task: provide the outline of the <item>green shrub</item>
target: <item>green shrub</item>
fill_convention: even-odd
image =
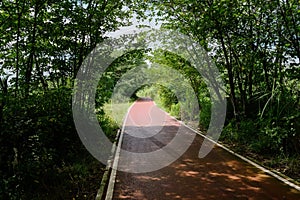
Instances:
[[[178,119],[180,119],[181,115],[180,114],[180,106],[178,102],[177,104],[173,104],[171,105],[170,114],[171,115]]]
[[[0,185],[0,199],[71,199],[77,195],[82,199],[84,195],[87,191],[95,196],[102,172],[100,169],[101,164],[92,157],[87,151],[81,142],[77,134],[73,121],[71,105],[72,90],[70,88],[63,87],[41,92],[36,91],[25,99],[9,98],[3,111],[4,113],[0,129],[0,146],[1,150],[0,159],[1,166],[0,171],[1,178]],[[90,172],[94,167],[98,167],[98,172]],[[108,128],[109,121],[104,121],[105,128]],[[89,178],[90,176],[97,177],[98,182]],[[93,180],[93,186],[89,185]]]
[[[201,102],[200,107],[201,105],[200,109],[199,120],[201,122],[199,122],[202,129],[206,129],[207,130],[209,126],[211,118],[211,104],[209,99],[202,99]]]

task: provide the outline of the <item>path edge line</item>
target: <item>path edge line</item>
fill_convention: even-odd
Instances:
[[[125,128],[125,126],[128,116],[129,112],[134,104],[135,104],[135,102],[128,108],[127,113],[125,118],[123,121],[122,127],[120,133],[118,144],[116,148],[116,152],[114,156],[113,163],[110,176],[109,183],[107,189],[105,200],[112,200],[113,196],[114,188],[116,180],[117,170],[120,156],[121,146],[123,141],[123,137]]]
[[[205,135],[199,131],[195,130],[187,125],[183,122],[178,120],[181,124],[190,130],[204,138],[208,139],[208,140],[216,145],[221,148],[245,161],[257,168],[268,174],[273,177],[288,185],[293,188],[299,191],[300,191],[300,186],[288,180],[281,175],[279,175],[279,172],[276,172],[276,173],[270,170],[251,160],[233,151],[221,144],[217,142]],[[289,177],[289,179],[295,182],[297,182],[296,181]]]
[[[286,175],[280,175],[280,172],[274,172],[253,161],[233,151],[221,144],[215,141],[202,133],[201,132],[194,129],[185,124],[184,122],[177,119],[173,116],[172,116],[167,112],[162,109],[153,101],[156,106],[161,110],[166,113],[172,118],[176,120],[181,124],[190,130],[204,138],[208,139],[208,140],[216,145],[221,148],[248,163],[259,169],[280,181],[299,191],[300,191],[300,186],[292,182],[296,182],[295,180],[289,177],[287,178],[291,180],[292,181],[286,180],[288,179],[283,177]]]
[[[105,189],[107,185],[107,182],[109,175],[112,164],[112,161],[115,153],[116,147],[116,143],[119,137],[121,131],[122,130],[118,129],[111,151],[111,154],[107,162],[106,168],[105,168],[100,185],[100,187],[97,192],[97,194],[95,200],[102,200],[103,196],[105,192]]]

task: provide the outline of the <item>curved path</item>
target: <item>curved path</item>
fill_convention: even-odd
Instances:
[[[203,159],[198,159],[198,153],[204,138],[198,135],[185,153],[177,160],[166,167],[152,172],[144,173],[128,173],[119,171],[117,172],[113,195],[113,199],[146,199],[150,200],[179,199],[187,200],[204,199],[257,199],[261,200],[272,199],[288,199],[293,200],[300,199],[300,192],[264,172],[221,148],[215,146],[213,150]],[[191,130],[185,127],[162,111],[156,107],[153,101],[147,100],[140,100],[132,106],[125,123],[123,135],[122,149],[133,152],[147,152],[154,151],[168,144],[175,135],[180,125],[187,134],[192,134]],[[124,157],[121,152],[119,159],[119,167],[133,167],[137,165],[133,160]]]

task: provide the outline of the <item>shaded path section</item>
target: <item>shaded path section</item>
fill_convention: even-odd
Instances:
[[[203,141],[202,136],[197,136],[192,144],[188,149],[177,161],[162,169],[152,172],[135,174],[118,171],[114,190],[113,199],[147,199],[151,200],[178,199],[190,200],[199,199],[288,199],[293,200],[300,199],[300,192],[288,186],[246,162],[216,146],[204,159],[198,159],[198,153]],[[154,151],[166,145],[175,136],[178,129],[181,125],[178,121],[170,117],[165,113],[161,111],[154,111],[156,108],[152,101],[137,101],[129,112],[130,117],[125,125],[122,148],[128,151],[135,152],[147,152]],[[127,159],[122,159],[122,153],[120,156],[119,165],[130,167],[136,164]],[[187,134],[191,134],[192,131],[184,127]],[[133,128],[137,131],[125,132]],[[161,116],[155,116],[160,112]]]

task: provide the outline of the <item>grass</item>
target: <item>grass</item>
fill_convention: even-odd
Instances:
[[[106,103],[103,108],[106,115],[120,127],[122,126],[124,120],[126,115],[129,108],[132,104],[134,102],[129,102],[125,103],[118,103],[114,104],[110,103]]]

